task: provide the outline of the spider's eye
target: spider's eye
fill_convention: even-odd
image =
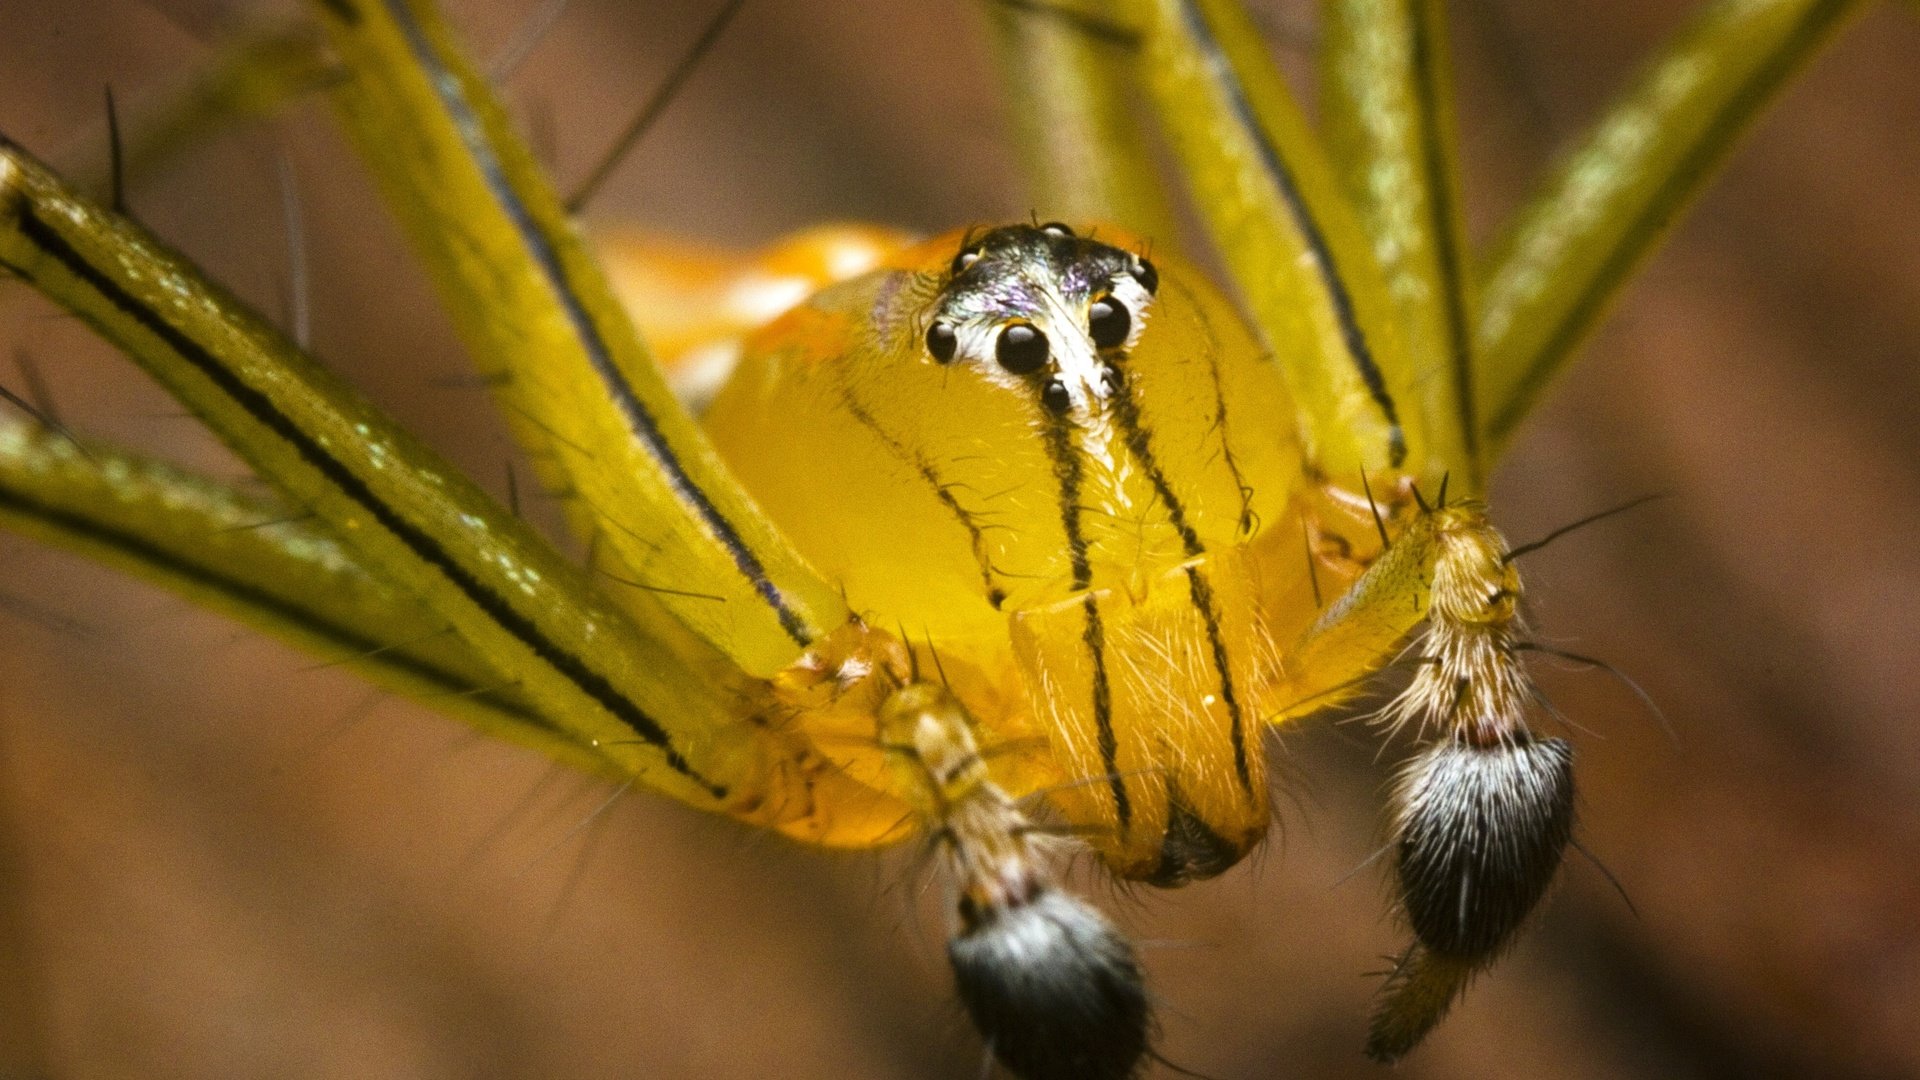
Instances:
[[[1064,223],[1053,221],[1039,226],[1042,232],[1059,238],[1070,238],[1075,235],[1072,229]]]
[[[996,357],[1003,368],[1016,375],[1024,375],[1037,370],[1046,363],[1049,355],[1049,347],[1045,334],[1028,323],[1014,323],[1003,329],[996,342]]]
[[[1058,379],[1048,381],[1042,392],[1042,403],[1050,411],[1057,414],[1066,412],[1072,405],[1071,396],[1064,383]]]
[[[957,336],[952,326],[946,322],[936,321],[929,326],[926,335],[926,345],[933,358],[940,363],[949,363],[954,357],[957,350]]]
[[[1131,317],[1126,305],[1110,295],[1106,295],[1095,300],[1089,307],[1088,328],[1093,341],[1098,348],[1109,349],[1117,347],[1125,343],[1131,329]]]
[[[1132,271],[1132,275],[1145,291],[1150,295],[1156,294],[1159,282],[1159,277],[1156,269],[1150,261],[1143,257],[1138,259]]]
[[[955,256],[950,266],[950,275],[957,276],[965,271],[981,258],[983,252],[977,246],[963,250]]]

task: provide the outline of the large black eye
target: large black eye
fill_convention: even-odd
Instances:
[[[957,336],[952,326],[944,322],[936,321],[929,326],[926,335],[926,346],[935,360],[943,364],[949,362],[954,358],[957,348]]]
[[[1131,317],[1126,305],[1108,294],[1097,299],[1090,305],[1088,317],[1088,328],[1093,341],[1098,348],[1107,349],[1115,348],[1125,343],[1131,328]]]
[[[950,266],[950,275],[958,276],[978,261],[983,252],[977,247],[971,247],[961,251],[955,257]]]
[[[996,342],[996,357],[1003,368],[1016,375],[1024,375],[1037,370],[1047,362],[1049,354],[1048,340],[1041,331],[1029,324],[1015,322],[1002,330]]]
[[[1139,258],[1133,270],[1132,274],[1141,286],[1150,295],[1156,294],[1159,282],[1159,277],[1156,269],[1150,261],[1144,258]]]

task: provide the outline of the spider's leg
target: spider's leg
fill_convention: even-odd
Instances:
[[[1391,795],[1390,830],[1400,907],[1416,939],[1385,988],[1368,1052],[1389,1061],[1406,1052],[1437,1023],[1471,976],[1496,959],[1548,888],[1571,836],[1574,800],[1571,745],[1560,739],[1535,737],[1525,719],[1536,695],[1518,654],[1521,582],[1505,541],[1474,501],[1425,509],[1395,535],[1391,545],[1300,639],[1290,656],[1299,705],[1281,715],[1297,715],[1359,690],[1366,674],[1384,665],[1418,624],[1426,625],[1404,654],[1413,671],[1404,689],[1377,714],[1390,732],[1404,729],[1429,740],[1406,764]]]
[[[1318,138],[1266,52],[1266,45],[1238,6],[1216,0],[1139,0],[1144,50],[1139,68],[1184,178],[1252,320],[1279,363],[1298,406],[1307,458],[1321,474],[1346,483],[1384,462],[1392,469],[1419,475],[1429,454],[1411,366],[1380,266]]]
[[[457,48],[430,3],[398,0],[335,0],[315,5],[349,73],[333,90],[346,126],[437,280],[478,365],[496,387],[512,429],[535,459],[545,484],[568,495],[570,520],[583,535],[598,535],[623,577],[676,590],[658,594],[659,604],[739,666],[762,677],[778,671],[850,617],[838,594],[804,563],[733,479],[667,387],[525,144],[511,130],[504,110]]]
[[[1033,1080],[1125,1080],[1136,1075],[1149,1051],[1153,1025],[1141,967],[1132,944],[1096,909],[1061,888],[1056,839],[1047,835],[991,777],[964,706],[944,686],[921,682],[904,687],[884,701],[877,714],[879,738],[925,829],[937,838],[956,893],[955,929],[947,947],[961,1000],[995,1056],[1016,1076]]]
[[[1111,222],[1156,243],[1173,243],[1175,216],[1131,91],[1142,47],[1140,33],[1104,5],[1087,5],[1084,10],[1061,4],[997,0],[986,5],[1004,95],[1029,186],[1032,212],[1040,219],[1087,223]]]
[[[1469,495],[1482,491],[1478,446],[1479,424],[1474,414],[1470,278],[1461,212],[1456,133],[1445,15],[1440,0],[1338,0],[1323,6],[1321,108],[1327,152],[1370,240],[1405,335],[1406,352],[1414,368],[1412,407],[1422,410],[1429,449],[1422,481],[1447,474]]]
[[[584,769],[614,774],[610,761],[584,747],[533,709],[516,686],[481,659],[450,625],[401,588],[378,577],[328,532],[281,501],[243,493],[220,481],[92,442],[82,447],[38,424],[0,423],[0,525],[120,569],[365,675],[386,688],[460,717],[483,731],[507,738]]]
[[[694,641],[649,633],[584,583],[582,574],[521,522],[313,361],[244,304],[220,290],[144,229],[81,198],[22,150],[0,142],[0,265],[66,307],[128,353],[288,498],[355,551],[358,561],[405,588],[464,638],[478,657],[516,683],[532,707],[622,772],[678,799],[828,841],[836,824],[818,815],[852,797],[836,788],[850,783],[794,736],[756,722],[762,689],[724,658]]]
[[[1473,347],[1479,369],[1476,391],[1484,466],[1495,461],[1552,378],[1558,373],[1638,264],[1726,157],[1730,147],[1846,21],[1869,6],[1858,0],[1723,0],[1710,6],[1666,45],[1529,198],[1478,268],[1479,308]]]

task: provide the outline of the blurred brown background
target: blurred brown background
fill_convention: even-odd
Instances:
[[[1674,497],[1560,542],[1528,565],[1544,634],[1635,675],[1674,721],[1677,745],[1604,675],[1546,670],[1548,691],[1580,725],[1583,842],[1621,879],[1639,915],[1579,856],[1523,944],[1398,1072],[1405,1077],[1920,1077],[1920,471],[1920,19],[1885,7],[1855,26],[1763,126],[1637,285],[1520,444],[1495,487],[1497,517],[1520,539],[1650,490]],[[0,594],[86,628],[79,634],[14,610],[0,626],[0,1077],[973,1077],[981,1051],[948,993],[940,917],[913,857],[815,854],[634,794],[594,817],[609,792],[358,684],[160,593],[14,538],[0,537]],[[755,1],[593,212],[748,244],[823,218],[868,218],[926,228],[1027,215],[1003,143],[974,5]],[[1168,1058],[1212,1078],[1384,1076],[1358,1054],[1378,957],[1396,946],[1377,866],[1340,883],[1377,842],[1382,765],[1359,729],[1315,724],[1284,733],[1282,824],[1263,859],[1185,892],[1112,895],[1108,906],[1150,951]],[[295,162],[311,237],[317,349],[498,491],[510,450],[474,392],[443,385],[461,366],[450,332],[315,101],[279,127],[224,135],[131,190],[137,212],[271,312],[286,292],[275,147]],[[1464,0],[1455,17],[1474,222],[1481,233],[1681,14],[1663,0],[1553,5]],[[101,88],[110,83],[130,116],[205,65],[230,3],[6,0],[0,6],[0,129],[45,156],[84,163],[101,144]],[[709,16],[712,5],[578,0],[507,85],[561,177],[577,177]],[[238,468],[76,324],[1,285],[0,343],[33,351],[71,425],[227,473]],[[497,54],[535,0],[452,4],[480,55]],[[1302,7],[1266,6],[1280,54],[1299,67],[1312,20]]]

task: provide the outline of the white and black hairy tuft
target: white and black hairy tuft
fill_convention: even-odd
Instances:
[[[1574,807],[1573,749],[1564,739],[1534,739],[1523,731],[1492,746],[1478,746],[1461,737],[1442,741],[1422,752],[1403,775],[1397,794],[1394,832],[1400,899],[1416,937],[1431,950],[1468,960],[1491,959],[1541,899],[1553,877],[1571,837]]]
[[[962,904],[963,931],[949,941],[948,951],[961,1000],[1001,1063],[1022,1080],[1125,1080],[1136,1075],[1150,1043],[1150,1008],[1134,948],[1098,910],[1068,895],[1043,887],[1022,904],[983,910]]]

